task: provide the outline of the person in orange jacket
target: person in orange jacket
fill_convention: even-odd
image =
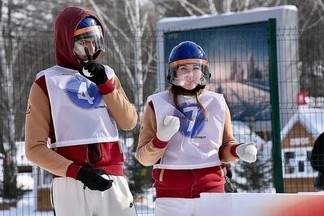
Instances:
[[[57,216],[87,216],[91,215],[102,216],[132,216],[136,215],[133,198],[123,171],[124,161],[118,135],[118,129],[131,130],[137,125],[137,114],[135,109],[128,99],[113,69],[96,61],[104,49],[104,33],[102,23],[92,11],[79,7],[70,6],[64,9],[57,16],[55,22],[55,37],[56,65],[38,73],[36,79],[31,88],[29,96],[25,127],[26,155],[29,160],[45,170],[53,174],[52,189],[52,203]]]
[[[224,193],[225,176],[226,170],[222,163],[236,162],[240,159],[251,163],[256,160],[257,149],[254,143],[235,144],[231,126],[231,116],[223,95],[213,92],[204,89],[210,80],[209,65],[205,52],[200,46],[191,41],[184,41],[173,48],[169,57],[169,69],[167,77],[171,85],[169,89],[149,96],[147,100],[147,106],[141,121],[141,130],[139,136],[139,141],[136,152],[136,156],[140,163],[146,166],[153,166],[152,174],[154,181],[154,187],[156,191],[155,216],[181,216],[194,215],[196,205],[195,203],[200,194],[207,192]]]

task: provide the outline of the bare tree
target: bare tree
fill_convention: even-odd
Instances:
[[[154,46],[155,41],[147,37],[147,34],[152,34],[153,29],[151,28],[150,15],[152,15],[153,5],[150,1],[144,4],[139,0],[125,0],[122,4],[117,1],[105,0],[106,5],[113,5],[113,9],[114,13],[109,13],[105,7],[100,7],[95,1],[91,0],[89,2],[99,17],[103,22],[108,38],[112,43],[108,45],[113,51],[114,56],[122,66],[123,73],[127,78],[127,84],[130,88],[131,96],[137,108],[140,115],[142,112],[145,98],[143,89],[149,73],[154,73],[152,66],[155,62],[155,55]],[[129,65],[129,55],[131,55],[131,60]],[[116,16],[117,13],[124,17]],[[146,46],[149,42],[150,46]],[[110,6],[110,11],[113,11]]]
[[[141,116],[145,105],[146,97],[156,90],[156,41],[161,39],[156,37],[155,30],[156,21],[164,17],[214,15],[219,15],[223,13],[242,11],[258,7],[266,7],[291,4],[298,6],[301,27],[300,40],[306,43],[301,43],[300,56],[303,63],[303,77],[310,77],[307,73],[311,73],[314,62],[318,62],[324,57],[323,41],[319,38],[314,42],[310,42],[310,37],[314,36],[312,29],[323,29],[324,22],[323,17],[324,7],[323,0],[296,1],[292,0],[226,0],[222,1],[214,0],[149,0],[145,1],[137,0],[102,0],[98,1],[90,0],[51,0],[47,1],[35,0],[31,1],[25,0],[16,1],[10,0],[0,0],[0,108],[1,112],[0,119],[0,155],[9,157],[8,162],[15,155],[15,141],[24,140],[24,114],[26,103],[26,94],[37,72],[54,63],[54,50],[46,47],[54,47],[52,39],[54,18],[63,7],[73,4],[93,9],[104,22],[107,38],[109,64],[113,64],[113,68],[117,68],[116,72],[123,76],[122,81],[131,100],[136,106],[139,114]],[[312,81],[308,80],[309,85],[305,84],[305,89],[311,88]],[[18,62],[25,62],[28,66],[23,66]],[[308,54],[309,50],[313,50],[312,56]],[[136,138],[136,130],[133,137]]]
[[[42,44],[45,39],[41,36],[47,35],[52,23],[53,17],[54,6],[59,6],[51,2],[22,0],[18,2],[11,0],[0,1],[0,85],[0,108],[1,112],[0,119],[0,157],[3,158],[4,178],[4,197],[11,198],[17,196],[16,183],[16,141],[20,141],[24,139],[24,124],[26,105],[27,92],[34,78],[35,73],[39,71],[44,59],[49,58],[54,53],[49,50],[42,50]],[[19,64],[22,62],[28,62],[28,66]]]

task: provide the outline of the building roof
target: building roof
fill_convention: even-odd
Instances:
[[[281,132],[281,140],[283,140],[287,135],[294,125],[298,122],[306,128],[306,129],[312,136],[315,139],[322,133],[324,132],[324,109],[322,108],[317,108],[301,107],[303,108],[299,108],[297,112],[295,113],[284,127]]]
[[[235,138],[236,143],[246,143],[253,142],[256,144],[258,151],[258,155],[263,155],[261,156],[265,159],[271,157],[271,153],[272,143],[264,140],[259,136],[245,123],[241,121],[232,121],[232,124],[233,134]]]

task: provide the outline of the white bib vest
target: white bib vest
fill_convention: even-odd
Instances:
[[[147,100],[153,102],[157,124],[157,130],[159,130],[159,126],[167,115],[171,115],[179,117],[180,121],[180,129],[171,139],[168,143],[166,150],[159,164],[154,165],[154,168],[167,169],[194,169],[203,168],[221,165],[221,162],[219,158],[219,149],[222,143],[225,118],[225,100],[222,94],[220,94],[204,90],[199,98],[206,111],[206,117],[195,101],[191,100],[184,100],[184,103],[180,103],[180,111],[175,108],[172,94],[168,91],[166,91],[150,96]]]
[[[37,77],[45,75],[46,84],[47,86],[49,99],[51,106],[51,111],[56,139],[56,143],[50,143],[51,148],[84,144],[88,144],[102,142],[109,142],[118,141],[118,130],[115,121],[109,114],[105,103],[99,90],[95,84],[82,76],[77,71],[58,66],[54,66],[39,73]],[[114,75],[114,70],[105,65],[105,69],[109,79]]]

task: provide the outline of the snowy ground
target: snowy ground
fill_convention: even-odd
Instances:
[[[32,192],[27,192],[22,199],[18,201],[17,206],[18,207],[12,207],[8,210],[0,210],[0,215],[7,216],[54,216],[54,213],[49,211],[45,211],[39,212],[41,211],[35,211],[35,199],[36,199]]]
[[[17,207],[13,208],[13,207],[8,210],[0,210],[0,215],[3,216],[54,216],[54,213],[51,211],[35,211],[35,197],[33,193],[34,192],[29,192],[24,195],[24,197],[17,203]],[[154,216],[153,209],[146,205],[142,205],[138,204],[136,205],[138,216]]]

